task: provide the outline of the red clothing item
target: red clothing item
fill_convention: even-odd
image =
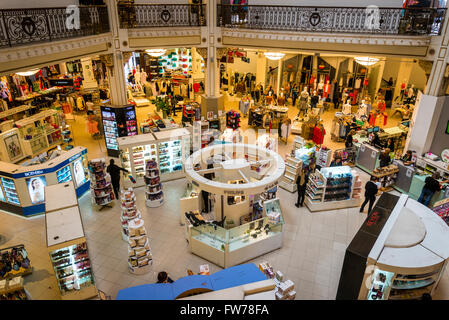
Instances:
[[[196,93],[199,91],[200,85],[199,83],[194,83],[193,86],[193,91]]]
[[[324,128],[322,129],[321,130],[318,126],[314,128],[313,133],[313,142],[318,145],[320,145],[323,143],[326,132]]]

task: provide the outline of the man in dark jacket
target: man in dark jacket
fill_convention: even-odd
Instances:
[[[120,171],[125,171],[123,172],[129,173],[129,171],[116,165],[115,166],[114,159],[110,159],[110,163],[107,168],[107,173],[109,173],[111,177],[111,181],[116,199],[119,199],[120,183]]]
[[[437,180],[440,176],[438,172],[435,172],[430,178],[430,176],[425,179],[425,183],[418,201],[426,206],[428,206],[435,192],[440,191],[441,187],[439,181]]]
[[[376,195],[378,191],[377,185],[375,184],[376,178],[372,177],[371,176],[371,180],[366,183],[365,186],[365,199],[361,207],[360,212],[363,212],[366,204],[369,202],[369,208],[368,215],[371,211],[373,206],[376,199]]]
[[[295,205],[297,207],[301,206],[302,208],[305,198],[306,188],[309,178],[309,172],[302,171],[300,175],[299,174],[296,181],[298,197],[297,202]]]

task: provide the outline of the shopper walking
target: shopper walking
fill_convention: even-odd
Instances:
[[[110,163],[107,168],[107,173],[109,173],[111,177],[111,181],[116,199],[119,199],[120,183],[120,171],[124,172],[129,173],[129,171],[123,168],[116,165],[114,159],[110,159]]]
[[[376,182],[376,178],[375,177],[371,177],[370,181],[368,181],[365,185],[365,199],[360,209],[360,212],[363,212],[366,204],[369,202],[369,209],[368,214],[370,213],[374,204],[378,190],[378,188],[375,182]]]
[[[437,180],[440,176],[439,172],[435,172],[432,176],[430,176],[425,179],[425,183],[418,201],[426,206],[428,206],[435,192],[440,191],[441,187],[439,181]]]
[[[298,197],[297,202],[295,205],[297,208],[302,207],[304,202],[305,198],[306,187],[309,179],[309,172],[305,172],[305,170],[302,170],[300,175],[298,176],[296,181]]]

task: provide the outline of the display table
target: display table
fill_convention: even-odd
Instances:
[[[337,293],[337,300],[357,299],[362,300],[399,300],[420,299],[424,293],[433,294],[449,260],[449,240],[447,236],[449,228],[441,218],[431,210],[404,194],[399,197],[384,192],[347,248]]]
[[[120,290],[117,295],[116,300],[169,300],[180,299],[194,294],[198,294],[213,291],[217,291],[264,281],[263,285],[259,286],[260,290],[265,289],[274,289],[274,282],[270,278],[271,285],[266,283],[267,278],[254,263],[250,263],[232,267],[222,270],[210,275],[195,275],[183,277],[171,283],[148,284]],[[251,291],[256,291],[253,287]]]
[[[310,175],[308,184],[307,184],[305,204],[309,209],[311,211],[323,211],[346,208],[359,206],[361,203],[361,181],[357,172],[348,166],[340,166],[336,167],[322,168],[321,170],[317,170]]]
[[[60,200],[61,194],[69,193],[74,194],[74,186],[73,182],[68,182],[63,184],[52,185],[45,188],[46,208],[45,220],[46,234],[46,241],[50,258],[58,285],[62,300],[81,300],[91,298],[97,295],[97,290],[95,284],[80,212],[78,204],[73,205],[73,199],[66,197],[64,202]]]
[[[44,213],[45,209],[44,187],[47,185],[52,185],[64,182],[71,181],[75,181],[76,195],[78,198],[88,191],[90,186],[87,171],[87,149],[83,147],[76,147],[68,151],[61,151],[62,154],[42,164],[26,166],[21,166],[4,162],[0,162],[0,209],[13,213],[25,216],[29,216]]]

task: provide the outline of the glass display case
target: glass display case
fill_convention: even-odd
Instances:
[[[2,177],[1,176],[1,180],[5,193],[6,201],[13,204],[18,205],[20,205],[19,197],[18,196],[15,185],[14,180]]]
[[[70,168],[70,166],[65,166],[65,167],[56,172],[57,176],[58,183],[62,183],[70,181],[72,181],[72,176]]]
[[[278,220],[274,219],[270,216],[266,216],[232,228],[226,229],[211,223],[202,224],[190,227],[190,246],[191,252],[225,268],[244,262],[279,248],[282,246],[282,234],[284,221],[280,209],[280,203],[278,199],[264,201],[269,203],[268,213],[279,213]]]
[[[255,220],[245,224],[240,225],[229,230],[229,250],[230,252],[250,245],[260,241],[264,240],[282,232],[283,219],[282,218],[277,222],[275,222],[268,217],[263,217],[263,218]]]
[[[121,161],[123,168],[129,171],[130,172],[132,171],[131,166],[129,151],[129,148],[124,148],[120,150],[120,155]]]
[[[171,173],[177,171],[182,170],[182,149],[181,140],[173,140],[159,143],[158,148],[159,146],[159,156],[160,170],[162,175],[164,174]]]
[[[57,280],[61,295],[62,296],[94,285],[94,280],[91,268],[90,260],[88,254],[86,241],[56,250],[50,252],[50,256]]]
[[[106,145],[109,156],[118,157],[120,153],[117,140],[118,137],[133,136],[138,134],[135,108],[133,105],[117,106],[107,105],[109,106],[101,106],[101,111],[103,126],[104,128]]]
[[[157,161],[157,153],[156,144],[149,144],[142,146],[132,147],[133,155],[133,161],[135,173],[137,178],[142,178],[145,174],[145,167],[146,163],[150,160]]]

